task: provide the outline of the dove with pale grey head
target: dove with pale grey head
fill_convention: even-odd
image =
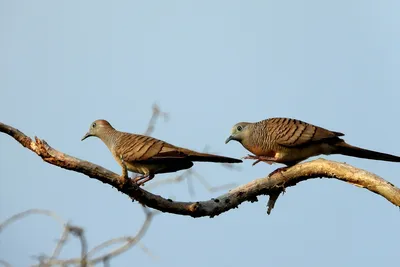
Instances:
[[[257,160],[253,165],[261,161],[269,163],[280,163],[291,166],[310,157],[320,155],[340,154],[354,157],[395,162],[400,162],[400,157],[357,147],[348,144],[340,137],[345,135],[342,133],[328,130],[299,120],[287,118],[272,118],[265,120],[254,123],[241,122],[234,125],[231,131],[231,135],[226,139],[227,144],[231,139],[239,142],[249,151],[256,156],[250,155],[244,158]]]
[[[122,168],[122,178],[127,179],[127,171],[138,173],[144,175],[133,179],[137,184],[141,185],[150,180],[157,174],[164,173],[174,172],[192,167],[194,161],[207,162],[230,163],[238,163],[242,162],[241,160],[227,157],[197,152],[187,149],[178,147],[157,139],[147,136],[122,132],[113,128],[110,123],[105,120],[96,120],[91,125],[89,130],[82,139],[82,141],[88,137],[95,136],[101,139],[110,150],[114,158]]]

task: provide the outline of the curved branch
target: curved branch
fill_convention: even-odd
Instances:
[[[61,265],[66,266],[72,264],[82,264],[79,266],[90,266],[106,261],[123,253],[131,248],[139,242],[147,231],[150,225],[152,219],[155,213],[150,212],[146,212],[146,218],[143,224],[140,229],[136,235],[132,237],[116,238],[105,242],[99,245],[94,248],[88,253],[87,250],[86,240],[82,240],[83,236],[82,234],[82,230],[76,228],[75,231],[78,230],[77,236],[81,239],[82,247],[81,258],[61,259],[52,258],[45,262],[50,266],[53,265]],[[121,242],[125,240],[125,243],[119,247],[100,256],[94,257],[92,256],[96,252],[109,246]],[[33,265],[36,266],[43,266],[41,265]]]
[[[9,218],[0,224],[0,234],[4,229],[4,228],[18,220],[19,220],[29,215],[35,214],[39,214],[44,215],[51,217],[58,222],[64,227],[67,226],[67,222],[54,212],[49,210],[39,209],[30,209],[23,212],[14,215]]]
[[[295,165],[281,172],[277,172],[268,177],[257,179],[247,184],[240,186],[217,198],[206,201],[196,202],[176,202],[151,193],[137,186],[129,180],[124,186],[120,186],[119,182],[119,175],[100,166],[68,155],[58,151],[49,146],[46,142],[35,137],[35,141],[13,127],[0,123],[0,131],[10,135],[22,145],[35,153],[48,163],[58,166],[62,168],[81,173],[110,185],[146,206],[165,212],[196,217],[208,216],[213,217],[236,207],[246,201],[252,202],[257,201],[257,196],[262,195],[270,195],[268,214],[273,207],[279,195],[286,187],[293,186],[302,181],[319,177],[334,178],[366,189],[380,195],[396,206],[400,207],[400,189],[375,174],[353,167],[347,164],[320,159]]]

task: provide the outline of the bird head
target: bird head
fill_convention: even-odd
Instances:
[[[241,122],[234,125],[231,130],[231,135],[226,139],[225,143],[226,145],[229,141],[233,140],[237,141],[241,143],[243,139],[249,136],[250,130],[248,126],[251,124],[247,122]]]
[[[107,129],[113,129],[113,128],[110,124],[110,123],[105,120],[95,120],[91,125],[88,132],[85,134],[81,140],[82,141],[89,137],[94,136],[101,138],[102,134],[102,133],[107,132]]]

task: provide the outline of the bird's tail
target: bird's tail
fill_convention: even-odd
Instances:
[[[242,161],[243,160],[228,157],[210,154],[206,153],[202,153],[196,152],[191,151],[191,153],[188,153],[186,158],[192,161],[205,162],[227,163],[241,163]]]
[[[340,143],[335,144],[335,149],[336,147],[335,153],[350,156],[362,158],[376,160],[388,161],[393,162],[400,162],[400,157],[398,156],[393,155],[379,152],[365,149],[350,145],[344,142],[340,142]]]

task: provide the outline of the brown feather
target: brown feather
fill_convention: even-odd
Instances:
[[[104,120],[96,120],[91,125],[88,131],[82,139],[83,140],[91,136],[95,136],[101,139],[106,145],[112,153],[114,158],[122,168],[122,176],[127,176],[127,170],[147,176],[146,178],[137,180],[138,184],[142,184],[153,178],[155,174],[162,173],[173,172],[189,168],[193,166],[193,161],[219,162],[222,163],[238,163],[243,161],[237,159],[204,153],[200,153],[187,149],[178,147],[158,139],[147,136],[127,133],[118,131],[111,126],[111,124]]]
[[[159,161],[163,159],[185,159],[191,161],[217,162],[224,163],[238,163],[242,161],[237,159],[193,151],[175,146],[163,141],[151,137],[140,135],[125,133],[120,133],[120,137],[118,137],[114,145],[114,150],[116,154],[120,154],[124,156],[124,161],[129,162],[141,161],[139,162],[155,160]]]
[[[354,146],[348,144],[343,141],[336,144],[335,145],[336,149],[334,153],[339,154],[356,157],[370,159],[374,160],[378,160],[394,162],[400,162],[400,157],[393,155],[379,152],[365,149]]]
[[[266,121],[267,124],[271,124],[270,128],[276,129],[278,126],[282,133],[277,135],[276,143],[283,146],[290,147],[302,146],[318,142],[329,139],[335,139],[339,136],[343,136],[344,134],[336,132],[330,131],[321,127],[316,126],[299,120],[291,119],[275,118]]]
[[[271,161],[291,165],[295,164],[310,157],[323,154],[327,155],[332,154],[341,154],[355,157],[396,162],[400,162],[400,157],[388,154],[365,149],[349,145],[340,137],[345,135],[342,133],[328,130],[299,120],[286,118],[272,118],[254,123],[237,123],[243,125],[244,129],[235,140],[239,141],[245,148],[256,155],[268,159],[265,161]]]

